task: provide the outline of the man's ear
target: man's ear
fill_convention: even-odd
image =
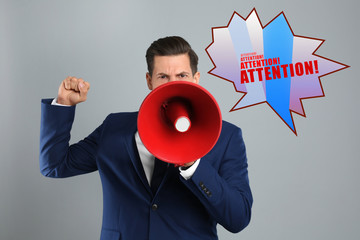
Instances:
[[[200,76],[200,72],[196,72],[193,77],[193,79],[194,79],[196,84],[199,84]]]
[[[152,82],[151,81],[151,77],[149,72],[147,72],[146,75],[147,87],[148,85],[149,90],[153,90]]]

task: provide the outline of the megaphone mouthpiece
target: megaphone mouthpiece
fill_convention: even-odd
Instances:
[[[190,129],[191,123],[189,118],[184,116],[179,118],[175,121],[175,127],[178,132],[183,132],[181,133],[188,131]]]

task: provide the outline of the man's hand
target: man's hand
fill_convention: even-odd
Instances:
[[[185,163],[182,167],[186,169],[192,166],[195,162],[194,160],[193,162]]]
[[[69,105],[72,106],[85,101],[87,98],[87,93],[90,87],[89,83],[84,81],[83,79],[74,77],[68,77],[60,84],[58,92],[57,103],[65,105]]]

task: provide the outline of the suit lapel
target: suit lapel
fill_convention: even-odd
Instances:
[[[135,138],[135,134],[137,131],[137,116],[132,122],[134,123],[129,127],[125,137],[125,142],[127,149],[127,151],[129,155],[135,170],[142,183],[148,192],[154,196],[154,195],[151,190],[150,186],[146,177],[144,169],[140,159],[139,153],[136,145]],[[178,175],[178,169],[176,168],[171,164],[170,163],[157,191],[158,193],[166,181],[170,174],[175,176]]]
[[[142,182],[144,186],[149,193],[151,193],[151,190],[144,171],[139,155],[135,140],[135,134],[137,130],[137,121],[135,120],[133,125],[129,130],[128,134],[126,136],[126,140],[125,140],[128,153],[138,176]]]

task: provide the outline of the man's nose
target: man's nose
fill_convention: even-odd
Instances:
[[[169,82],[177,81],[176,77],[174,76],[170,76],[169,78]]]
[[[169,78],[169,82],[177,81],[181,81],[181,79],[180,79],[176,76],[170,76]]]

